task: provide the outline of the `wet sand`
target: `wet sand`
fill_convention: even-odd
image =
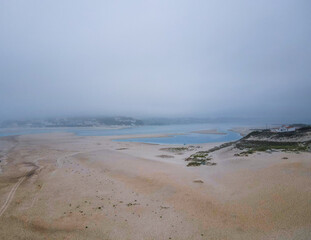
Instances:
[[[0,219],[0,239],[231,239],[311,239],[311,153],[289,153],[279,152],[255,154],[244,157],[234,157],[235,151],[227,148],[213,154],[213,161],[218,164],[214,166],[186,167],[184,159],[199,150],[206,150],[218,144],[199,144],[198,150],[173,152],[162,149],[173,147],[160,145],[129,142],[116,142],[111,140],[121,137],[81,137],[70,134],[39,134],[25,136],[0,138],[0,165],[2,169],[0,176],[0,208],[4,209]]]
[[[192,131],[191,133],[207,134],[216,134],[221,135],[225,135],[228,133],[221,132],[216,129],[208,129],[210,130],[206,130]]]

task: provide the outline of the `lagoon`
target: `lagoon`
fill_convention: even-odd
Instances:
[[[225,131],[226,134],[222,135],[218,134],[207,134],[191,133],[187,133],[180,135],[172,135],[164,137],[157,137],[141,138],[121,139],[115,140],[117,141],[128,142],[139,142],[155,144],[185,144],[183,145],[190,144],[199,144],[203,143],[220,142],[226,142],[239,140],[241,137],[241,135],[237,133],[230,131]]]
[[[240,125],[234,124],[175,124],[177,125],[145,126],[140,126],[119,128],[111,129],[95,127],[81,128],[33,128],[23,129],[19,128],[13,129],[0,129],[0,136],[25,135],[31,134],[64,132],[73,133],[79,136],[108,136],[127,135],[150,134],[174,134],[166,137],[148,138],[142,138],[120,139],[115,141],[142,142],[160,144],[194,144],[214,142],[225,142],[237,140],[241,138],[240,134],[227,130]],[[207,129],[216,129],[220,132],[226,133],[225,135],[213,134],[208,134],[190,133],[193,131],[205,130]]]

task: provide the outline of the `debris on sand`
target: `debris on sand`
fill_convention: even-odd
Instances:
[[[157,155],[157,157],[164,158],[174,158],[174,156],[168,155]]]
[[[127,205],[128,207],[136,205],[141,205],[138,203],[128,203]]]
[[[192,181],[195,183],[204,183],[204,181],[200,179],[196,179]]]
[[[169,207],[164,206],[160,206],[161,209],[169,209]]]
[[[186,147],[174,147],[172,148],[161,148],[160,150],[171,152],[175,152],[173,153],[179,152],[183,152],[188,150],[188,148]]]

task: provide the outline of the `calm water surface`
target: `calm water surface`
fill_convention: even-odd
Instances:
[[[168,137],[154,138],[144,138],[122,139],[116,141],[139,142],[162,144],[190,144],[214,142],[225,142],[237,140],[241,138],[240,134],[229,131],[229,129],[239,125],[229,124],[187,124],[185,125],[174,125],[152,126],[130,127],[131,128],[115,129],[91,128],[54,128],[10,129],[0,129],[0,136],[23,135],[31,134],[65,132],[73,133],[79,136],[110,136],[121,135],[144,134],[160,134],[173,133],[184,134],[182,135],[173,135]],[[207,129],[217,129],[218,131],[226,133],[226,135],[212,134],[205,134],[191,133],[192,131],[205,130]]]

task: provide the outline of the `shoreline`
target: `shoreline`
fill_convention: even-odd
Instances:
[[[182,136],[182,135],[186,136],[192,133],[209,134],[222,135],[227,135],[227,133],[223,133],[219,132],[214,134],[214,130],[199,130],[201,131],[195,131],[184,133],[177,132],[175,133],[145,133],[131,134],[109,135],[80,135],[74,132],[66,132],[62,131],[58,132],[44,132],[34,133],[18,134],[14,135],[0,136],[0,139],[4,137],[17,136],[15,137],[22,136],[40,135],[49,134],[72,134],[79,137],[107,137],[114,141],[122,140],[118,142],[136,142],[134,141],[125,141],[128,139],[133,139],[154,138],[171,138],[175,136]],[[163,143],[157,142],[153,143],[147,142],[140,142],[143,143],[149,144],[170,145],[192,145],[208,143],[222,143],[226,141],[223,141],[215,140],[216,141],[211,141],[195,143]],[[49,130],[47,129],[41,129],[44,130]],[[231,141],[235,141],[236,140],[231,140]],[[206,133],[206,131],[210,132]]]

